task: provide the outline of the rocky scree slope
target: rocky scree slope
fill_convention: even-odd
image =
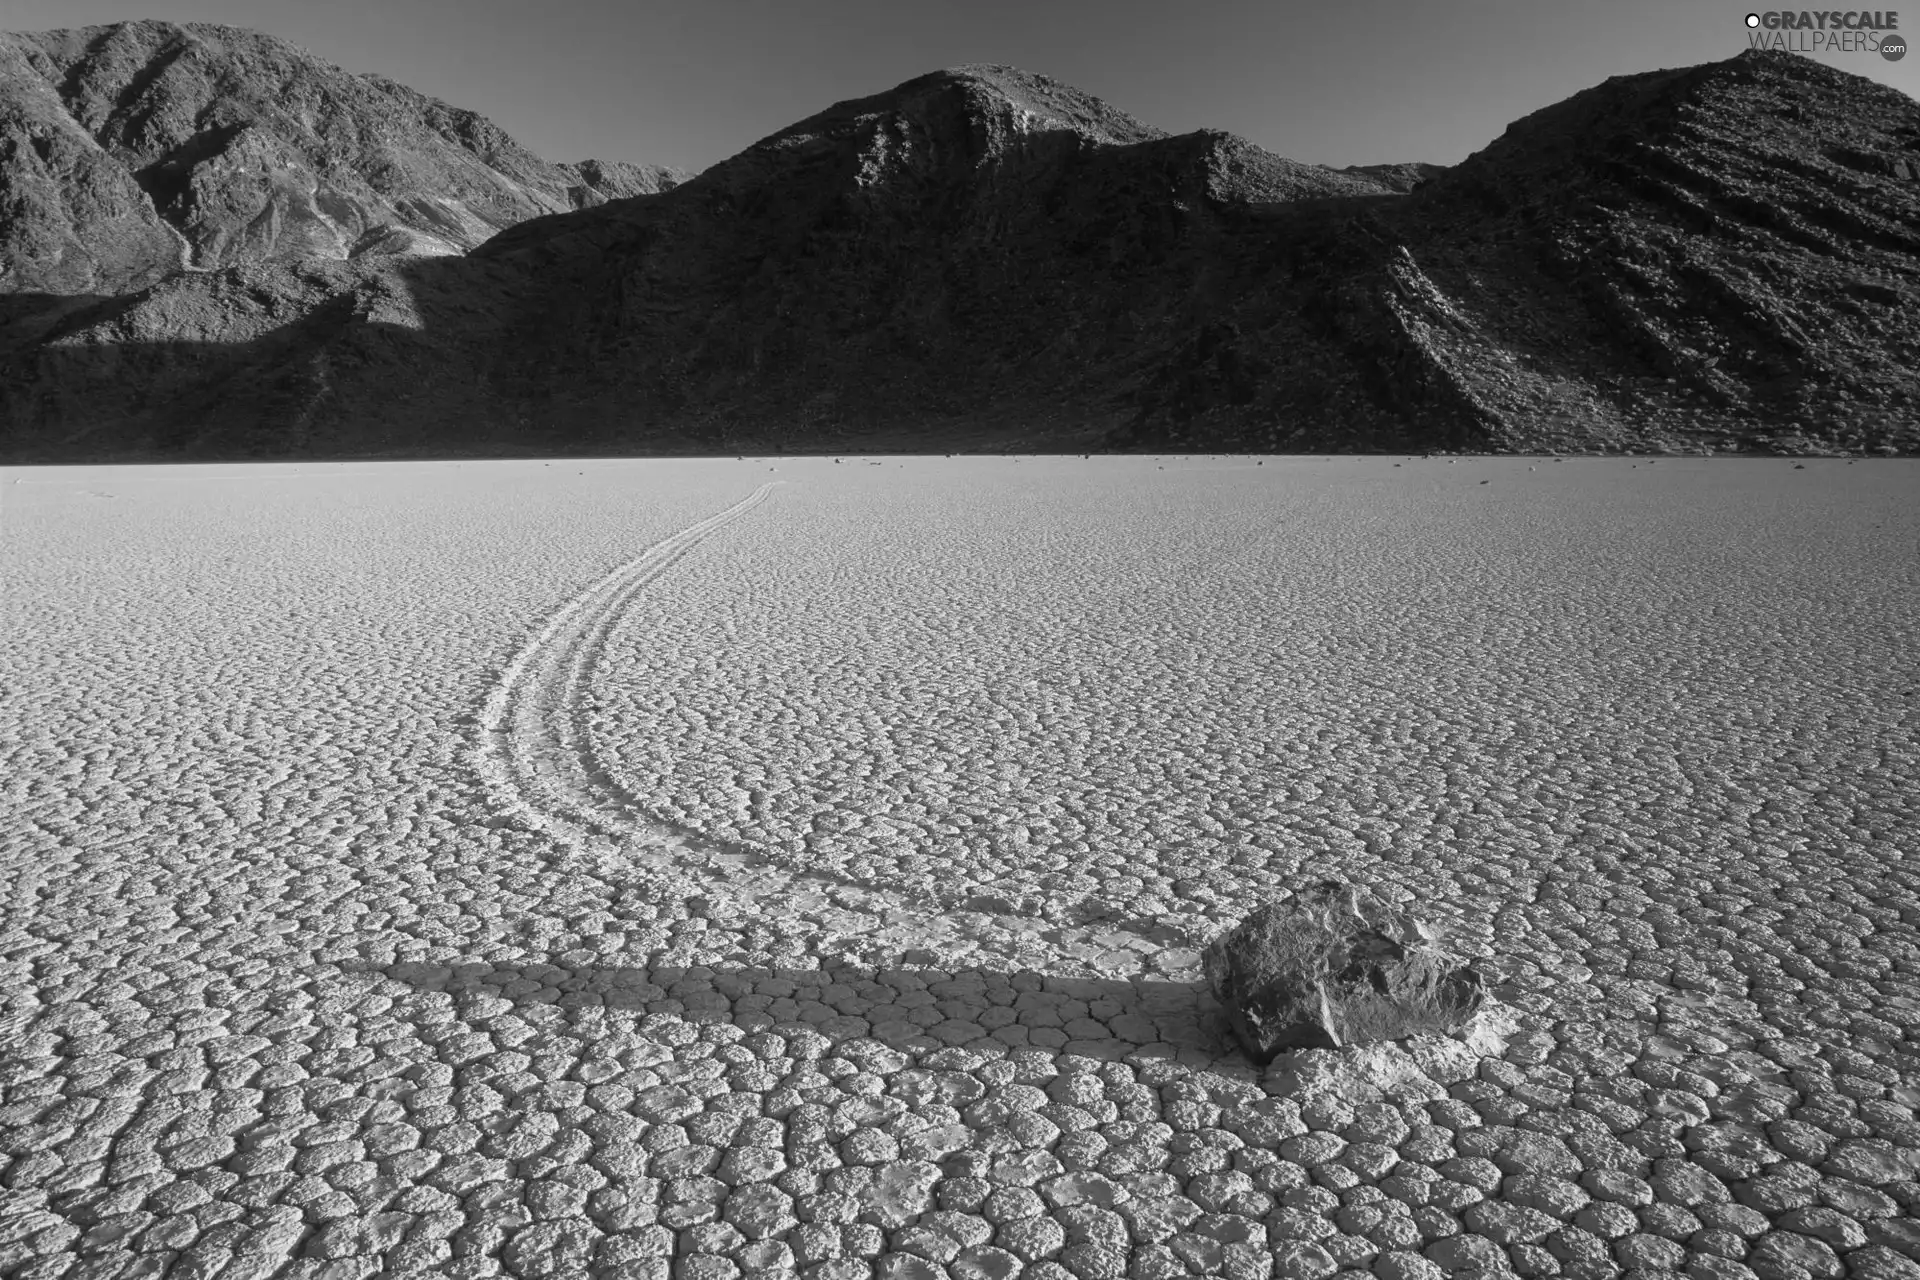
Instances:
[[[215,25],[134,22],[43,33],[0,35],[0,291],[0,342],[36,336],[78,305],[142,290],[179,270],[462,252],[524,219],[665,189],[685,176],[671,170],[591,161],[557,165],[533,155],[489,121],[380,76],[350,74],[266,34]],[[215,325],[199,337],[216,343],[234,336]]]
[[[1920,441],[1920,103],[1897,91],[1794,54],[1750,52],[1722,63],[1615,78],[1514,123],[1503,136],[1363,228],[1394,243],[1362,274],[1386,285],[1365,300],[1392,310],[1379,347],[1385,359],[1459,406],[1461,420],[1480,438],[1537,447],[1696,451],[1748,448],[1783,453],[1916,452]]]
[[[12,457],[433,455],[487,453],[1016,448],[1917,451],[1915,357],[1920,351],[1920,104],[1892,90],[1791,54],[1749,53],[1719,64],[1615,78],[1522,120],[1461,165],[1334,169],[1291,162],[1220,131],[1169,136],[1072,87],[1002,66],[957,67],[827,109],[662,194],[523,220],[461,257],[277,263],[171,276],[139,294],[76,312],[35,342],[0,353],[0,449]]]

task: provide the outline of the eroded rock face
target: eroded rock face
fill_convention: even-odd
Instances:
[[[1207,978],[1248,1055],[1263,1065],[1287,1049],[1334,1048],[1457,1034],[1465,1030],[1486,999],[1486,981],[1474,963],[1461,961],[1441,946],[1437,930],[1407,914],[1395,911],[1365,890],[1330,881],[1288,900],[1265,904],[1209,945],[1202,956]]]
[[[70,296],[111,294],[146,283],[180,266],[181,239],[164,223],[128,168],[111,158],[65,109],[55,87],[46,81],[12,37],[0,36],[0,293],[32,292]]]
[[[635,164],[551,163],[525,149],[492,122],[380,76],[352,74],[267,34],[211,24],[129,23],[0,37],[0,291],[111,292],[143,287],[165,270],[356,256],[368,246],[384,253],[413,236],[465,250],[529,218],[668,189],[684,174]]]

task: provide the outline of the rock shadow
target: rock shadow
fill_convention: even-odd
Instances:
[[[1257,1082],[1261,1071],[1244,1054],[1206,984],[1140,976],[1129,978],[1062,977],[1027,968],[985,966],[950,970],[926,967],[927,954],[910,952],[900,966],[889,967],[840,956],[825,956],[817,970],[776,965],[700,964],[660,952],[622,964],[615,958],[585,962],[572,952],[543,960],[439,962],[351,960],[340,965],[347,973],[390,979],[422,991],[445,992],[464,1016],[479,1016],[546,1005],[564,1010],[595,1008],[632,1015],[642,1036],[662,1024],[732,1025],[745,1034],[813,1031],[835,1047],[855,1041],[873,1042],[914,1058],[995,1041],[994,1056],[1021,1049],[1107,1061],[1153,1057]]]

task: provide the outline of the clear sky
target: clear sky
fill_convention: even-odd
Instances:
[[[590,157],[701,168],[839,100],[867,95],[931,70],[971,62],[1003,62],[1074,84],[1163,129],[1226,128],[1290,159],[1338,165],[1412,161],[1452,164],[1499,135],[1511,120],[1614,75],[1724,59],[1747,47],[1746,13],[1762,0],[1200,0],[509,0],[0,0],[0,30],[31,31],[145,18],[223,23],[269,31],[353,72],[376,71],[490,118],[539,154],[558,161]],[[1913,94],[1920,92],[1920,52],[1894,64],[1867,50],[1815,56]],[[1920,31],[1920,0],[1915,0],[1901,30]]]

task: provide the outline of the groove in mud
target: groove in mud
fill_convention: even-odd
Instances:
[[[482,706],[473,762],[499,807],[595,861],[633,870],[637,859],[652,855],[651,872],[675,874],[699,867],[698,881],[687,876],[687,890],[749,915],[765,901],[778,910],[801,892],[820,896],[833,909],[835,945],[850,954],[884,956],[920,949],[936,950],[945,965],[957,961],[1045,967],[1049,972],[1192,981],[1198,977],[1197,956],[1109,924],[1053,927],[1041,920],[907,900],[895,892],[821,872],[792,870],[662,820],[596,760],[583,710],[583,695],[609,636],[636,597],[708,538],[765,502],[779,482],[766,483],[734,505],[677,533],[612,571],[561,607],[507,665]]]

